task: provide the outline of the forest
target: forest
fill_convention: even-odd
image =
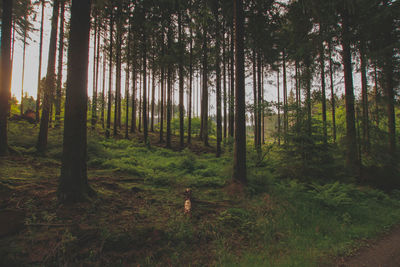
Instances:
[[[400,170],[399,125],[395,123],[400,117],[400,2],[392,0],[17,0],[1,0],[0,87],[0,266],[400,266]]]

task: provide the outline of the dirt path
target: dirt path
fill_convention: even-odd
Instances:
[[[367,246],[361,249],[353,256],[340,261],[337,266],[344,267],[396,267],[400,266],[400,226],[397,226],[391,230],[391,231],[375,241],[373,241]]]

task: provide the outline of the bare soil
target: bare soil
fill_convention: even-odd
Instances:
[[[351,257],[339,259],[337,266],[344,267],[396,267],[400,266],[400,226],[396,226],[390,231],[379,238],[368,242],[365,246],[358,250],[355,255],[351,256]]]

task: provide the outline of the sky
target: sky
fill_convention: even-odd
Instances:
[[[24,79],[24,91],[30,96],[36,98],[37,90],[39,55],[39,38],[40,30],[41,8],[36,6],[37,15],[35,21],[31,18],[35,31],[29,33],[30,38],[26,50],[25,73],[24,78],[22,78],[23,54],[23,44],[21,36],[16,36],[14,59],[13,61],[12,93],[20,102],[21,96],[22,79]],[[46,75],[49,44],[52,12],[51,6],[47,5],[45,9],[45,17],[43,43],[42,79]],[[276,101],[277,97],[276,80],[276,72],[265,71],[264,84],[264,96],[267,101]],[[93,63],[93,35],[91,35],[90,44],[88,82],[88,96],[92,97]],[[246,83],[246,101],[251,103],[253,98],[252,87],[252,75],[247,74]],[[335,77],[336,92],[339,96],[343,91],[343,75],[339,72]],[[215,113],[215,89],[210,96],[211,114]],[[63,67],[63,84],[66,80],[66,66],[67,56],[65,47]],[[354,82],[357,94],[358,92],[359,74],[354,72]],[[294,86],[293,80],[288,78],[288,87],[289,93]],[[123,70],[122,81],[122,91],[124,95],[125,88],[125,75]],[[319,83],[319,79],[314,79],[313,85],[317,90]],[[291,66],[288,71],[288,76],[293,74],[293,69]],[[100,77],[102,77],[102,64],[100,64]],[[327,98],[330,98],[329,90],[327,90]],[[66,13],[66,19],[69,19],[68,10]],[[280,77],[280,83],[282,86],[282,77]],[[99,79],[100,87],[103,82]],[[329,82],[327,79],[327,86],[329,86]],[[106,81],[106,91],[108,83]],[[108,78],[108,69],[107,71],[107,80]],[[112,82],[115,83],[115,77]]]

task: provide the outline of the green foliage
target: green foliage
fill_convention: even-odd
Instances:
[[[348,189],[346,185],[343,185],[338,182],[331,184],[327,184],[323,185],[313,184],[313,190],[311,191],[314,195],[314,199],[329,207],[333,207],[336,208],[348,205],[352,203],[352,199],[347,194]]]
[[[308,169],[309,176],[303,177],[296,173],[290,176],[283,175],[282,168],[297,168],[301,162],[301,142],[283,147],[264,147],[261,157],[248,146],[248,184],[244,189],[244,193],[233,191],[230,186],[231,155],[229,151],[220,158],[215,158],[214,154],[195,154],[188,149],[178,152],[157,147],[149,147],[132,140],[106,139],[92,131],[88,138],[89,181],[100,197],[93,203],[80,205],[80,225],[88,224],[95,229],[79,232],[73,228],[54,233],[50,231],[45,233],[58,241],[58,247],[49,259],[49,263],[83,261],[88,264],[106,260],[116,263],[126,255],[132,254],[131,262],[152,266],[169,262],[173,265],[181,265],[184,261],[199,265],[240,266],[317,266],[322,260],[349,254],[358,246],[356,240],[375,236],[400,221],[400,196],[395,190],[389,195],[380,190],[338,181],[323,175],[317,176],[323,172]],[[20,163],[5,159],[0,170],[0,182],[28,193],[34,192],[35,196],[20,204],[28,213],[26,224],[63,223],[56,207],[52,209],[43,204],[42,196],[36,197],[43,189],[45,198],[49,193],[40,186],[36,189],[31,188],[35,183],[53,181],[59,174],[59,158],[61,150],[62,129],[50,129],[49,136],[50,158],[37,158],[31,154],[36,143],[37,127],[23,123],[11,123],[10,131],[14,134],[10,138],[13,145],[27,160]],[[184,199],[183,190],[188,187],[193,190],[192,215],[183,214]],[[26,233],[30,242],[36,242],[37,228],[32,227]],[[7,248],[6,252],[18,256],[20,252]],[[321,145],[318,155],[323,155],[322,145],[315,141],[315,146]],[[285,155],[294,162],[281,162]],[[85,250],[80,249],[80,242],[85,242]],[[328,153],[336,153],[338,148],[334,147]],[[295,152],[283,152],[284,147]],[[98,253],[98,246],[102,244],[102,252]],[[334,159],[340,162],[341,158],[335,155]]]

